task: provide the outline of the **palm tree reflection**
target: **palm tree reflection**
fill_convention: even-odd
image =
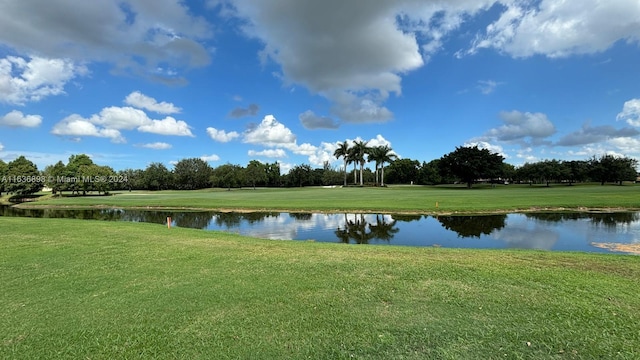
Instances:
[[[378,241],[384,241],[389,243],[394,236],[400,230],[395,226],[397,221],[387,216],[380,214],[375,214],[375,223],[369,223],[364,214],[349,214],[344,213],[344,226],[336,229],[335,234],[341,243],[369,244],[371,240]]]

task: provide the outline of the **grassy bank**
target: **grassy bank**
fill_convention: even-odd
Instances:
[[[478,186],[473,189],[458,187],[436,187],[404,186],[384,188],[332,188],[248,189],[227,191],[220,189],[188,191],[134,192],[122,192],[112,196],[98,196],[47,198],[25,205],[83,207],[97,206],[130,207],[158,207],[179,208],[271,210],[333,212],[346,211],[428,213],[446,213],[457,212],[474,213],[505,211],[525,211],[543,209],[563,209],[574,210],[588,208],[613,208],[640,209],[640,186],[634,185],[617,186],[583,185],[575,186],[557,185],[552,187],[519,185],[501,185],[494,188]]]
[[[439,358],[443,359],[640,358],[640,298],[636,295],[640,280],[640,257],[634,256],[515,251],[460,250],[432,248],[368,247],[300,242],[263,241],[233,235],[139,223],[119,223],[53,219],[0,218],[0,284],[0,358],[32,359],[36,358],[101,359],[124,358],[185,358],[321,358],[342,359]]]

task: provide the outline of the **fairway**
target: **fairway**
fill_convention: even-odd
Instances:
[[[56,219],[0,218],[0,283],[0,358],[23,359],[103,359],[128,358],[181,359],[301,359],[306,358],[329,359],[524,359],[639,358],[640,298],[636,295],[640,280],[640,256],[524,251],[503,251],[363,246],[258,240],[229,234],[166,227],[155,224]]]
[[[21,206],[47,206],[90,207],[94,206],[125,207],[185,208],[227,210],[267,210],[325,212],[335,212],[358,211],[365,212],[433,214],[444,213],[474,213],[549,210],[623,209],[632,210],[640,209],[640,186],[632,184],[622,186],[578,185],[574,186],[560,185],[551,186],[501,185],[494,187],[480,184],[470,190],[463,187],[395,186],[382,188],[370,187],[338,187],[238,189],[211,189],[192,191],[120,192],[112,196],[93,196],[52,198],[48,197]]]

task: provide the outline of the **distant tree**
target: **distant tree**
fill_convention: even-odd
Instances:
[[[515,179],[520,182],[528,182],[531,186],[534,181],[536,181],[538,175],[535,163],[526,163],[516,168],[515,175]]]
[[[564,179],[567,179],[570,175],[568,169],[559,161],[554,159],[552,160],[546,160],[539,162],[536,166],[537,172],[538,170],[539,177],[543,179],[547,186],[549,188],[551,181],[560,182]]]
[[[334,151],[334,155],[337,159],[342,158],[343,160],[344,182],[344,186],[348,185],[347,184],[347,170],[349,154],[349,145],[346,139],[343,143],[338,143],[338,148]]]
[[[437,159],[429,162],[430,163],[423,162],[420,168],[417,183],[425,185],[434,185],[443,183],[443,179],[440,174],[438,162],[441,160]]]
[[[343,184],[343,182],[344,172],[340,169],[328,169],[323,171],[322,178],[322,184],[325,185],[338,185]]]
[[[516,175],[516,168],[512,164],[504,163],[503,164],[502,174],[503,180],[510,181],[512,181]]]
[[[378,185],[378,171],[380,168],[380,186],[384,186],[384,163],[390,163],[398,157],[393,153],[391,148],[387,145],[383,145],[370,148],[368,156],[368,161],[375,161],[375,181]]]
[[[201,189],[210,187],[211,183],[210,181],[212,173],[212,169],[207,162],[199,158],[188,158],[179,161],[175,166],[173,172],[176,189],[189,190]]]
[[[256,184],[266,184],[268,178],[267,173],[267,169],[265,165],[259,161],[255,160],[251,160],[247,166],[245,170],[246,180],[249,181],[254,190],[256,188]]]
[[[5,172],[5,178],[2,179],[5,184],[5,191],[19,195],[27,195],[35,193],[41,190],[44,185],[44,181],[42,181],[42,177],[35,164],[27,159],[23,156],[21,156],[7,164]]]
[[[211,181],[213,186],[218,187],[225,188],[229,189],[239,187],[244,181],[245,177],[244,173],[245,169],[239,165],[235,165],[227,163],[223,165],[219,166],[212,171]]]
[[[66,167],[62,161],[58,161],[55,165],[50,165],[45,168],[44,173],[46,180],[45,185],[52,189],[52,194],[57,194],[61,192],[64,188],[64,182],[63,178],[66,171]]]
[[[281,179],[280,164],[276,162],[272,164],[269,163],[265,164],[265,169],[267,177],[267,186],[280,186],[281,182]]]
[[[355,147],[350,147],[348,151],[347,158],[347,164],[353,164],[353,174],[354,178],[353,183],[354,185],[357,184],[357,165],[358,163],[356,151]],[[345,170],[346,172],[346,167]]]
[[[289,181],[290,185],[295,186],[302,187],[306,185],[310,184],[312,170],[309,164],[302,164],[293,167],[288,173],[289,177]]]
[[[590,176],[593,180],[598,181],[603,185],[607,182],[615,182],[621,185],[623,181],[631,181],[635,180],[637,176],[637,172],[636,168],[638,164],[637,160],[624,157],[619,157],[611,155],[604,155],[599,158],[594,157],[589,160],[589,172]]]
[[[323,178],[324,180],[324,174],[329,171],[330,171],[330,169],[322,168],[315,168],[310,170],[308,184],[306,185],[313,186],[319,186],[324,185]]]
[[[378,147],[371,147],[368,152],[367,161],[370,162],[374,162],[374,171],[375,177],[374,184],[377,186],[379,183],[379,170],[381,159],[380,161],[381,153],[381,149]]]
[[[118,171],[117,175],[122,181],[117,182],[117,186],[119,190],[139,190],[144,189],[144,170],[138,169],[126,169]]]
[[[82,177],[80,173],[80,167],[94,165],[93,161],[88,155],[84,154],[80,154],[76,155],[71,155],[65,168],[64,174],[65,180],[61,187],[61,190],[71,191],[72,193],[76,193],[82,190],[84,186],[83,185]]]
[[[142,185],[144,189],[151,190],[165,190],[170,188],[172,184],[173,180],[173,175],[169,169],[163,164],[158,162],[154,162],[149,164],[142,174]]]
[[[363,179],[364,165],[366,162],[366,157],[369,152],[371,148],[368,145],[368,141],[359,140],[354,142],[353,149],[353,155],[354,161],[360,165],[360,185],[363,186]]]
[[[563,163],[569,173],[568,178],[570,185],[576,182],[581,182],[585,181],[588,177],[588,161],[568,161]]]
[[[115,183],[113,178],[115,175],[115,171],[111,168],[107,166],[100,166],[93,164],[89,165],[81,165],[78,172],[80,177],[80,188],[85,195],[87,192],[94,191],[106,193],[111,190]]]
[[[474,181],[478,179],[494,179],[500,177],[503,167],[503,157],[486,149],[481,149],[476,146],[472,147],[457,147],[455,151],[445,155],[440,160],[440,170],[445,174],[451,174],[459,178],[462,182],[466,183],[468,188],[471,188]]]
[[[2,196],[2,192],[6,191],[5,190],[6,184],[7,183],[6,174],[7,165],[4,161],[0,160],[0,196]],[[2,180],[4,177],[4,181]]]
[[[419,176],[420,167],[421,165],[419,161],[407,158],[396,160],[389,164],[387,173],[388,183],[398,184],[402,184],[417,183]]]

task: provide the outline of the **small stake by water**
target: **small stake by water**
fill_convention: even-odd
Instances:
[[[171,227],[171,217],[167,217],[167,228],[170,229]]]

